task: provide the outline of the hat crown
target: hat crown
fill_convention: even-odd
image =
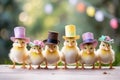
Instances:
[[[80,44],[80,48],[82,49],[84,45],[84,44],[89,43],[93,44],[94,48],[97,46],[98,42],[98,41],[94,39],[94,37],[93,33],[89,32],[87,32],[82,35],[83,43]]]
[[[65,26],[65,33],[66,37],[75,37],[76,35],[76,29],[75,25],[69,25]]]
[[[49,32],[48,35],[48,39],[51,39],[58,40],[58,33],[56,32]]]
[[[25,38],[25,28],[23,27],[16,27],[15,26],[14,31],[15,38]]]
[[[94,40],[94,38],[93,33],[89,32],[87,32],[83,34],[82,37],[83,41],[88,40]]]
[[[45,40],[42,41],[46,44],[57,44],[61,42],[58,40],[58,33],[53,31],[48,33],[48,38]]]

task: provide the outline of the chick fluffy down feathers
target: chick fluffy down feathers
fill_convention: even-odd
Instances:
[[[46,44],[45,49],[43,52],[43,56],[44,54],[45,60],[46,60],[48,64],[55,64],[55,63],[59,62],[60,59],[60,55],[59,48],[56,44],[56,50],[54,52],[50,52],[48,49],[48,46]]]
[[[61,51],[61,57],[62,61],[66,61],[67,64],[71,64],[76,63],[76,60],[77,62],[80,58],[79,53],[80,51],[78,47],[76,46],[72,48],[67,48],[69,47],[64,46]]]
[[[42,52],[38,54],[38,53],[33,52],[29,51],[28,53],[28,57],[26,63],[29,64],[38,65],[42,63],[45,59],[42,53]]]
[[[10,60],[12,60],[12,62],[20,63],[24,63],[22,62],[25,61],[27,57],[28,54],[27,53],[28,49],[27,51],[27,48],[17,49],[13,47],[10,51],[9,56]]]
[[[82,64],[94,64],[97,60],[97,56],[95,50],[93,53],[89,54],[88,55],[85,51],[81,50],[80,53],[81,58],[80,61]]]
[[[99,49],[98,48],[97,53],[98,59],[100,59],[102,63],[106,64],[110,63],[110,61],[114,62],[115,60],[115,53],[113,49],[110,49],[110,51],[106,51]]]

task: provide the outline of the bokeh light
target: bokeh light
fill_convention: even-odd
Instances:
[[[118,20],[115,18],[114,18],[110,20],[110,25],[113,29],[117,29],[118,27]]]
[[[81,13],[85,11],[85,7],[86,8],[84,3],[78,3],[76,7],[77,11]]]
[[[45,13],[50,14],[53,12],[53,6],[49,3],[50,4],[46,4],[44,8]]]
[[[88,16],[93,17],[95,14],[95,8],[91,6],[87,7],[87,8],[86,12]]]
[[[95,18],[98,22],[102,22],[104,19],[104,15],[102,11],[96,11],[95,16]]]
[[[26,22],[28,19],[28,14],[25,12],[21,12],[19,16],[19,20],[23,22]]]

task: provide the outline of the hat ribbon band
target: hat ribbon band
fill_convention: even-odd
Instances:
[[[47,39],[47,42],[53,43],[57,43],[59,41],[52,39]]]
[[[88,39],[84,40],[84,42],[89,42],[94,40],[92,39]]]

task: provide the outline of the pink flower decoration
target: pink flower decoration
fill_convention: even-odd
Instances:
[[[38,40],[34,40],[33,43],[36,45],[40,45],[38,46],[44,47],[44,43],[43,42]]]
[[[106,36],[106,40],[108,41],[112,39],[108,36]]]

